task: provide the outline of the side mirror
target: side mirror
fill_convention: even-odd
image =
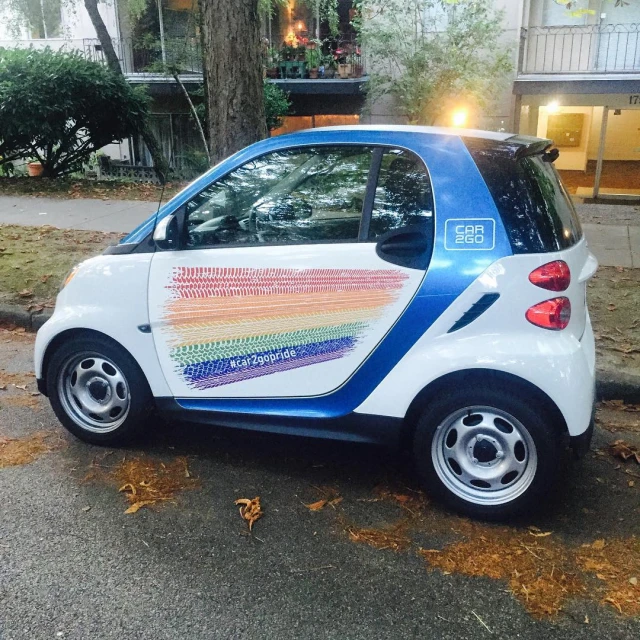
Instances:
[[[153,234],[153,239],[157,247],[162,250],[174,250],[178,248],[179,232],[178,221],[175,215],[170,214],[158,222]]]

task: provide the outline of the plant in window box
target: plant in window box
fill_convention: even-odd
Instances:
[[[320,50],[314,46],[313,48],[307,48],[305,54],[305,59],[308,67],[309,77],[313,79],[317,79],[320,65],[322,60],[322,55]]]
[[[280,51],[280,56],[281,60],[286,61],[291,61],[295,59],[296,55],[296,47],[284,43]]]

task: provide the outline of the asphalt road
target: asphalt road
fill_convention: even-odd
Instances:
[[[569,600],[558,615],[540,620],[529,614],[504,581],[428,570],[418,548],[439,548],[456,537],[457,519],[432,504],[425,507],[429,527],[415,529],[411,548],[404,551],[382,550],[350,541],[345,522],[369,527],[395,523],[405,515],[403,506],[387,500],[376,500],[378,486],[412,496],[415,485],[405,460],[395,454],[365,447],[157,423],[149,437],[134,450],[105,450],[80,443],[64,433],[44,400],[29,395],[35,386],[31,380],[26,391],[12,387],[0,392],[0,437],[23,438],[42,431],[50,432],[59,448],[26,465],[0,468],[0,640],[64,638],[69,639],[331,638],[348,639],[394,638],[463,639],[494,638],[639,639],[640,619],[623,616],[594,597]],[[640,533],[640,489],[608,457],[592,455],[572,466],[544,513],[519,523],[520,530],[532,524],[575,547],[598,539],[627,538]],[[179,494],[176,501],[125,516],[126,500],[113,483],[85,479],[93,461],[106,469],[124,457],[142,452],[166,461],[186,454],[191,472],[200,479],[201,488]],[[0,333],[0,373],[31,372],[32,337]],[[233,503],[236,498],[260,496],[265,513],[250,536]],[[322,496],[316,487],[332,487],[344,498],[340,504],[314,513],[304,506]],[[639,434],[596,431],[596,448],[620,437],[637,442]]]

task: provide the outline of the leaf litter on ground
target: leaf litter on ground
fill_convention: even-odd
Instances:
[[[174,501],[178,493],[185,490],[195,489],[201,486],[200,480],[194,477],[188,466],[188,461],[186,457],[180,456],[168,461],[164,461],[145,455],[141,455],[123,459],[111,467],[100,464],[106,456],[113,452],[108,452],[98,460],[94,460],[90,466],[90,470],[85,479],[86,481],[97,480],[112,482],[118,487],[118,491],[125,496],[130,505],[124,513],[133,514],[145,507],[169,501]]]
[[[635,460],[636,463],[640,464],[640,448],[625,441],[619,438],[609,445],[609,450],[611,455],[624,461]]]
[[[25,465],[30,463],[45,454],[61,447],[61,440],[54,434],[46,432],[38,432],[22,438],[11,438],[0,435],[0,468]]]
[[[430,509],[428,499],[421,492],[405,493],[377,487],[372,498],[359,498],[358,502],[393,502],[404,508],[409,496],[411,507],[401,519],[376,526],[360,526],[347,518],[343,507],[337,515],[338,523],[350,541],[365,544],[377,550],[416,551],[424,558],[429,569],[475,577],[484,577],[505,582],[513,594],[535,618],[556,616],[571,598],[591,598],[616,609],[621,614],[634,616],[640,614],[640,543],[635,537],[611,541],[598,540],[591,544],[581,546],[567,541],[551,531],[532,526],[526,528],[492,525],[444,513],[436,509]],[[424,537],[437,541],[433,548],[425,548]],[[442,538],[455,537],[453,541],[442,544]],[[413,539],[414,535],[420,537],[421,546]]]

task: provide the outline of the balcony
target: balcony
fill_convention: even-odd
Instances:
[[[563,74],[567,75],[600,74],[627,74],[640,73],[640,24],[616,24],[611,25],[557,26],[531,27],[522,31],[519,70],[519,75],[544,75]]]
[[[163,43],[156,40],[145,42],[136,42],[130,39],[112,39],[124,75],[129,76],[135,75],[152,76],[162,75],[163,64],[178,69],[181,75],[202,77],[202,55],[200,43],[196,38],[165,39]],[[83,39],[82,44],[82,50],[88,59],[99,62],[104,62],[104,54],[99,39]]]
[[[179,68],[181,76],[196,76],[200,81],[202,76],[202,56],[199,40],[192,38],[166,39],[163,46],[157,41],[138,43],[130,39],[114,39],[112,41],[124,74],[128,76],[144,76],[147,80],[162,75],[162,63]],[[48,47],[56,51],[79,51],[86,59],[98,62],[105,62],[103,48],[98,39],[69,39],[57,38],[55,39],[9,40],[0,40],[0,48],[30,48],[43,49]]]

